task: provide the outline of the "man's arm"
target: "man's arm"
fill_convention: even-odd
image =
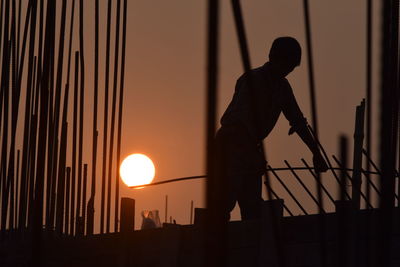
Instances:
[[[327,164],[322,156],[317,143],[307,126],[307,122],[302,113],[298,105],[292,90],[288,82],[287,83],[287,87],[282,89],[286,92],[284,92],[283,100],[282,105],[283,103],[282,109],[285,116],[288,120],[291,127],[289,131],[289,136],[295,131],[313,154],[313,159],[314,167],[317,172],[325,172],[328,168]]]

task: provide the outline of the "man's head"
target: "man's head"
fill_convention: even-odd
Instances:
[[[275,39],[271,47],[269,55],[269,61],[279,73],[285,76],[291,72],[296,67],[300,65],[301,59],[301,49],[300,45],[297,40],[291,37],[280,37]]]

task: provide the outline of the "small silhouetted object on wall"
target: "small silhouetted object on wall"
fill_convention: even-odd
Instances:
[[[121,198],[121,210],[120,219],[121,217],[120,225],[120,229],[121,233],[125,233],[134,231],[135,213],[135,200],[130,198]]]

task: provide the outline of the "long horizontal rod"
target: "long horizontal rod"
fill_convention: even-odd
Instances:
[[[198,176],[193,176],[177,178],[162,181],[149,184],[140,185],[134,186],[127,186],[130,188],[139,188],[164,184],[176,182],[181,181],[198,179],[202,178],[206,178],[206,175],[200,175]],[[291,170],[288,168],[281,167],[283,168],[277,168],[267,169],[267,171],[284,171]],[[294,170],[310,170],[306,167],[292,167],[291,169]],[[363,171],[363,173],[375,174],[379,174],[379,172],[369,171],[371,172]],[[333,170],[342,170],[342,168],[334,167],[336,168],[330,168]],[[347,168],[346,171],[353,171],[353,169]],[[313,167],[309,169],[314,169]]]

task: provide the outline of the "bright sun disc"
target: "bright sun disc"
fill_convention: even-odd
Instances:
[[[151,159],[145,155],[141,154],[132,154],[125,158],[120,167],[120,175],[124,183],[128,186],[132,186],[143,185],[151,183],[155,175],[155,168],[153,163]]]

